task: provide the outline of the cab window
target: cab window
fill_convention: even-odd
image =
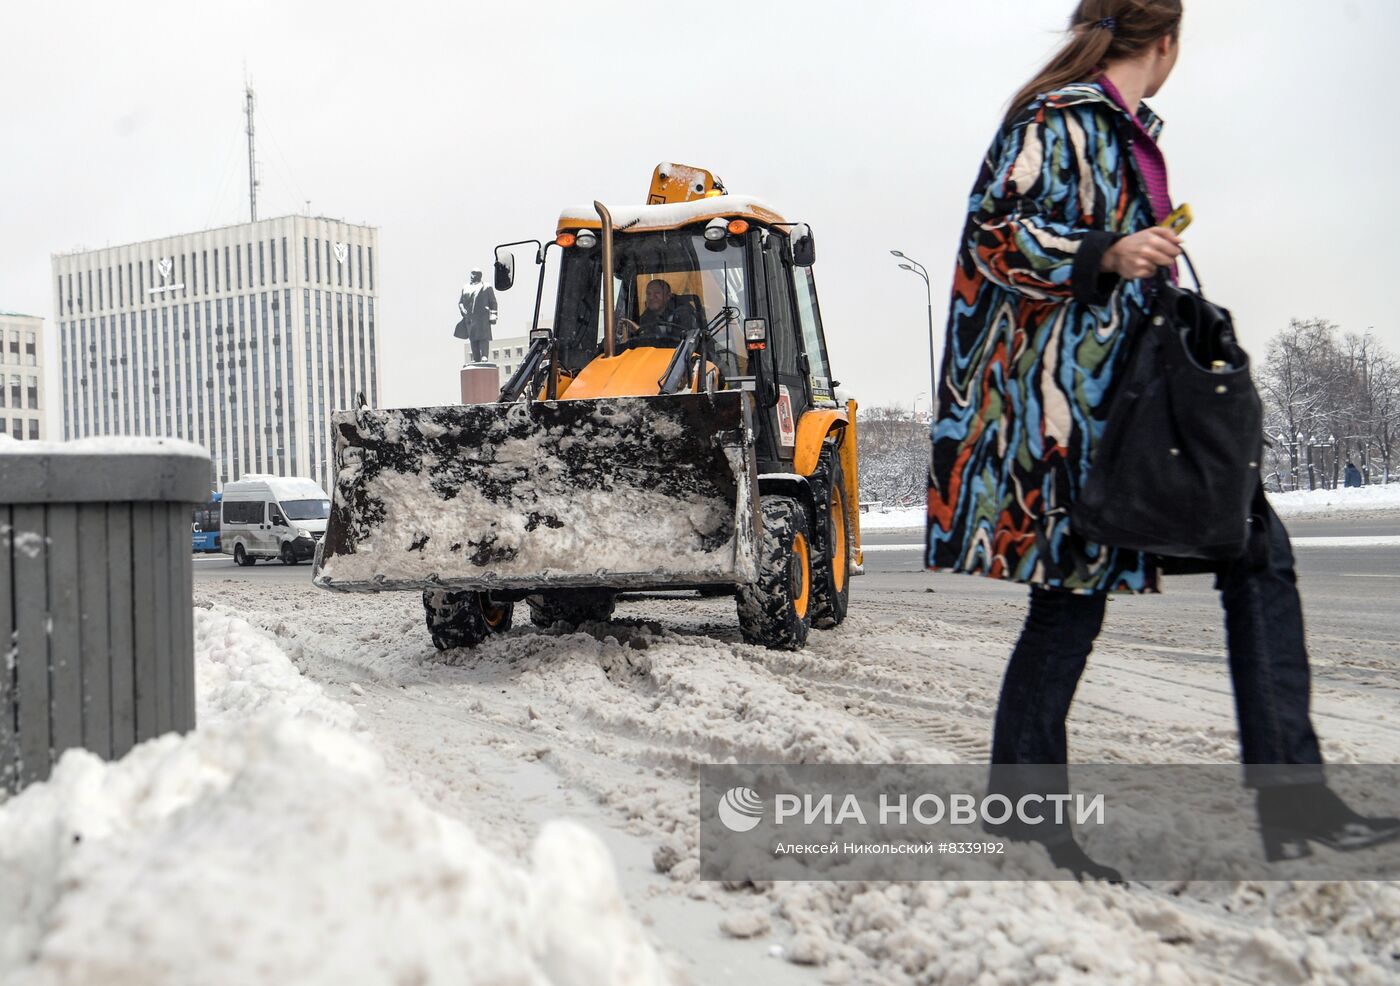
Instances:
[[[808,360],[811,389],[815,403],[835,402],[813,277],[811,268],[793,268],[797,315]]]

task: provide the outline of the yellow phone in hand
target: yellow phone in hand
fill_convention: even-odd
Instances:
[[[1183,203],[1172,211],[1160,225],[1170,229],[1178,235],[1183,233],[1193,220],[1193,215],[1189,204]]]

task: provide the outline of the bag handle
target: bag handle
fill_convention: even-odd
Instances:
[[[1205,295],[1198,274],[1187,252],[1182,248],[1181,259],[1185,260],[1185,265],[1195,285],[1196,292],[1204,299]],[[1153,279],[1158,289],[1168,283],[1167,267],[1159,267]]]
[[[1196,270],[1187,252],[1183,247],[1181,255],[1196,287],[1196,291],[1204,298],[1205,294]]]

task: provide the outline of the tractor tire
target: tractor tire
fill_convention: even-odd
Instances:
[[[590,622],[607,622],[613,617],[617,595],[609,589],[574,589],[570,590],[559,590],[527,597],[531,622],[537,627],[548,628],[558,623],[564,623],[575,627]]]
[[[452,590],[430,589],[423,592],[426,623],[434,646],[440,651],[456,648],[473,648],[494,634],[503,634],[511,628],[514,605],[509,602],[493,603],[487,593],[470,590],[456,591]]]
[[[773,496],[761,500],[763,533],[758,565],[758,577],[756,583],[739,586],[736,594],[740,630],[745,641],[772,649],[799,650],[806,644],[810,622],[811,586],[811,551],[808,518],[802,506],[793,498]]]
[[[835,447],[831,446],[822,452],[817,471],[813,476],[818,496],[818,509],[824,511],[817,545],[812,558],[812,597],[811,624],[821,629],[830,629],[844,621],[848,611],[853,540],[850,535],[850,508],[844,484],[844,472]]]

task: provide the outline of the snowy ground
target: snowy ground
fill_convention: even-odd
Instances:
[[[1315,518],[1326,517],[1339,519],[1370,516],[1379,513],[1400,512],[1400,482],[1389,484],[1331,490],[1324,489],[1270,494],[1268,499],[1282,518],[1306,517]],[[923,507],[863,513],[860,520],[863,529],[922,528],[925,522],[926,512]]]
[[[218,559],[229,581],[198,581],[201,732],[151,743],[117,766],[70,754],[55,777],[0,808],[0,973],[23,983],[316,981],[546,983],[1385,983],[1400,980],[1400,887],[1377,883],[1134,885],[1128,888],[1050,883],[797,884],[728,888],[696,880],[694,766],[715,761],[983,762],[999,678],[1024,605],[1019,593],[983,580],[894,574],[857,579],[851,618],[795,655],[741,644],[729,600],[652,599],[623,603],[614,622],[568,633],[523,626],[473,652],[434,652],[413,594],[334,595],[291,580],[307,569],[236,569]],[[1070,722],[1075,759],[1111,762],[1229,762],[1237,756],[1227,677],[1218,660],[1219,626],[1205,626],[1193,594],[1117,601]],[[1317,716],[1330,761],[1400,761],[1400,645],[1322,622],[1314,632]]]

